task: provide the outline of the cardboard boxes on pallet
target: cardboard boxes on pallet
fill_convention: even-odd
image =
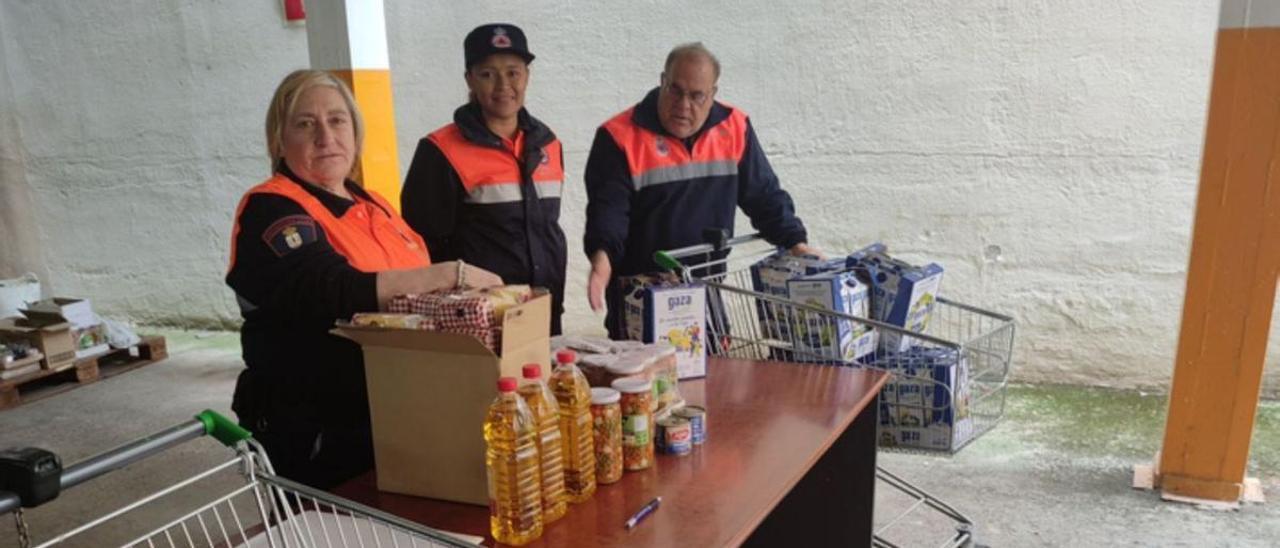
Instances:
[[[27,308],[19,311],[27,318],[27,324],[39,326],[64,324],[70,324],[71,334],[75,348],[75,358],[84,358],[109,351],[105,328],[101,320],[93,311],[89,299],[64,298],[56,297],[31,303]]]
[[[0,322],[0,340],[24,342],[39,350],[43,356],[41,363],[45,369],[54,370],[64,369],[73,365],[76,358],[76,348],[70,324],[65,322],[42,324],[33,324],[30,320],[22,318],[2,318]]]
[[[501,376],[520,377],[522,365],[535,362],[550,370],[550,296],[543,295],[506,310],[503,316],[500,353],[492,352],[481,340],[469,335],[400,328],[340,326],[332,332],[361,344],[363,350],[379,490],[479,505],[488,504],[483,423],[488,406],[496,395],[496,381]]]

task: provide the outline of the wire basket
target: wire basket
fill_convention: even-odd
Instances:
[[[770,247],[730,255],[727,251],[763,241],[754,235],[712,244],[657,253],[657,262],[680,273],[687,282],[706,284],[707,292],[707,332],[711,353],[728,357],[877,368],[893,374],[881,393],[879,436],[881,448],[953,454],[994,427],[1004,412],[1015,330],[1011,317],[937,296],[919,332],[758,291],[750,266],[776,252]]]

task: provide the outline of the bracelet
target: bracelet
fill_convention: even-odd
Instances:
[[[455,288],[463,288],[465,285],[465,262],[460,259],[457,262],[457,267]]]

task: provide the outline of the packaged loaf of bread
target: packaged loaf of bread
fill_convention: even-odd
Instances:
[[[355,313],[351,320],[351,324],[357,326],[410,329],[432,329],[431,323],[425,316],[418,314],[394,313]]]

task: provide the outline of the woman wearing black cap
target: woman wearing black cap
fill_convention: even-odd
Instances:
[[[523,107],[533,57],[521,28],[508,24],[487,24],[472,30],[464,40],[465,80],[470,91],[468,103],[455,110],[454,121],[420,140],[402,190],[402,214],[412,228],[425,238],[433,261],[463,260],[493,272],[507,282],[549,288],[553,297],[551,333],[560,334],[566,263],[566,241],[558,222],[564,173],[561,146],[553,132]]]

